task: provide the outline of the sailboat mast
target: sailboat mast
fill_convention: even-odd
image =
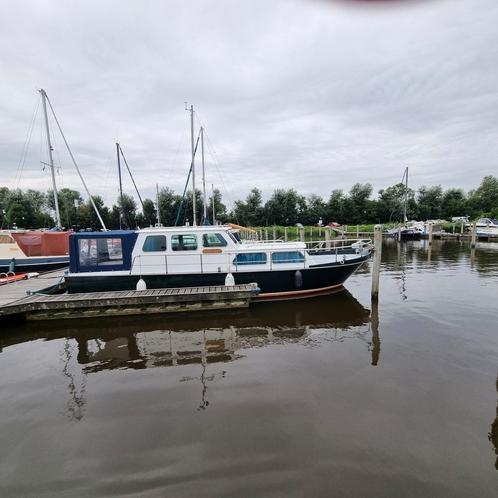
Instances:
[[[191,147],[192,161],[191,159],[192,177],[193,209],[193,226],[197,226],[196,211],[196,200],[195,177],[195,157],[194,134],[194,109],[192,104],[188,109],[186,104],[186,110],[190,111],[191,137]]]
[[[212,184],[212,211],[213,225],[215,225],[216,224],[215,219],[215,207],[214,190],[214,184]]]
[[[119,217],[119,225],[120,229],[122,228],[123,208],[124,210],[123,201],[122,179],[121,171],[120,156],[120,147],[118,142],[116,142],[117,163],[118,167],[119,186],[120,198],[120,204]]]
[[[408,221],[407,214],[408,194],[408,167],[406,167],[405,172],[405,193],[404,212],[404,222],[406,222]]]
[[[202,165],[203,187],[203,213],[204,221],[207,220],[207,208],[206,185],[205,168],[204,155],[204,129],[201,125],[200,131],[201,137],[201,147]]]
[[[156,203],[157,217],[157,221],[158,227],[161,227],[160,211],[159,200],[159,192],[158,185],[156,182]]]
[[[56,218],[56,227],[62,227],[59,209],[58,199],[53,158],[53,154],[52,153],[53,149],[51,144],[49,127],[47,111],[46,100],[47,97],[44,89],[41,89],[40,92],[42,99],[43,108],[47,142],[49,158],[49,165],[51,172],[52,184],[54,201]]]

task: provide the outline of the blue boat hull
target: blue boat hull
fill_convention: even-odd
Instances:
[[[47,256],[45,257],[40,257],[18,258],[15,259],[15,273],[43,272],[63,268],[69,266],[69,256]],[[10,267],[11,259],[0,259],[0,272],[8,272]]]
[[[243,284],[256,282],[261,290],[258,299],[282,299],[308,296],[331,292],[340,288],[347,278],[367,260],[369,255],[346,264],[336,264],[311,268],[290,270],[251,272],[237,272],[233,274],[236,284]],[[66,276],[66,286],[69,293],[131,290],[135,290],[140,277],[136,275],[122,275],[102,276],[97,273],[90,276],[82,276],[75,274]],[[201,286],[222,286],[225,282],[226,273],[206,273],[202,274],[150,275],[141,276],[147,285],[147,289],[192,287]]]

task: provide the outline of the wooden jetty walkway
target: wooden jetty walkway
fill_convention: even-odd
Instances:
[[[43,273],[38,276],[38,277],[21,280],[0,286],[0,309],[9,304],[20,299],[25,298],[28,294],[45,291],[49,288],[56,286],[59,287],[59,290],[63,290],[64,286],[63,276],[66,269],[60,269]]]
[[[0,309],[0,319],[11,317],[20,317],[30,320],[52,320],[56,319],[153,314],[175,312],[229,309],[249,307],[250,300],[260,292],[256,283],[240,285],[153,289],[140,291],[123,291],[48,295],[40,294],[34,294],[3,305]]]

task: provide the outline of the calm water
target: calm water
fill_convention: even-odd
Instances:
[[[483,244],[473,253],[460,243],[436,241],[429,254],[425,242],[384,245],[380,306],[372,309],[369,298],[370,278],[368,266],[347,281],[348,292],[317,299],[255,306],[251,311],[172,317],[33,324],[7,330],[3,324],[0,337],[0,496],[47,497],[57,496],[286,497],[358,496],[381,497],[498,497],[497,442],[498,292],[498,244]]]

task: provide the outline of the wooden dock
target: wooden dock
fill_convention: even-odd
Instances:
[[[0,286],[0,309],[13,302],[26,297],[27,295],[38,292],[43,292],[54,286],[59,287],[59,290],[63,290],[64,286],[63,276],[66,269],[60,269],[41,274],[37,277],[10,283]]]
[[[50,295],[34,294],[4,305],[0,309],[0,319],[5,318],[20,317],[29,320],[53,320],[57,319],[150,314],[191,311],[216,310],[248,307],[251,299],[259,293],[259,289],[256,283],[240,285],[153,289],[141,291],[132,290],[128,291],[63,294]]]

